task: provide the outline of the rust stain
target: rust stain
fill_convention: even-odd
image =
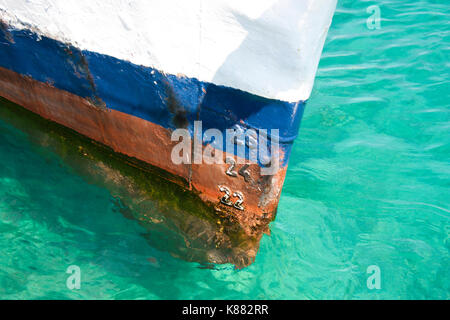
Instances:
[[[103,109],[107,109],[105,102],[98,96],[97,89],[94,79],[90,71],[88,62],[86,58],[81,51],[76,51],[77,56],[71,48],[70,44],[66,44],[68,45],[64,48],[64,52],[68,55],[68,63],[72,66],[74,74],[79,78],[84,78],[88,81],[90,88],[92,92],[92,97],[86,98],[90,103],[98,107]],[[80,62],[73,62],[78,60]]]
[[[8,24],[4,22],[4,21],[0,19],[0,31],[4,34],[5,38],[9,43],[14,44],[15,42],[13,37],[11,33],[8,29]]]
[[[164,83],[164,89],[166,93],[166,105],[169,111],[169,112],[173,114],[172,123],[177,128],[187,128],[189,124],[187,117],[187,112],[184,106],[179,102],[173,89],[169,82],[165,78],[162,82]]]

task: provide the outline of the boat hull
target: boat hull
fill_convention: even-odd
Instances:
[[[275,215],[286,172],[291,149],[298,132],[306,101],[309,95],[326,33],[335,5],[335,0],[306,0],[302,2],[292,0],[257,2],[249,7],[233,2],[219,0],[208,2],[194,1],[200,7],[192,6],[183,1],[138,1],[136,5],[148,9],[144,16],[138,8],[115,1],[109,11],[102,10],[102,4],[82,0],[72,7],[53,0],[31,3],[20,0],[5,0],[0,2],[0,95],[45,118],[69,128],[127,157],[130,163],[144,164],[160,168],[169,173],[168,178],[194,193],[218,214],[236,222],[250,235],[257,230],[265,229]],[[187,161],[174,162],[174,150],[181,142],[173,138],[177,129],[187,132],[190,140]],[[195,159],[207,151],[218,155],[219,161],[211,163]],[[250,134],[241,140],[227,135],[230,129]],[[158,30],[147,27],[159,25],[174,39],[161,38]],[[210,132],[218,132],[224,139],[206,139]],[[251,139],[253,132],[258,136],[254,144]],[[70,20],[79,11],[79,20]],[[187,41],[193,31],[197,36]],[[135,29],[130,26],[139,24],[142,28]],[[146,41],[147,48],[138,41]],[[257,148],[256,158],[251,156]]]
[[[176,177],[165,171],[122,155],[99,143],[55,122],[47,120],[20,106],[0,97],[0,122],[7,122],[8,128],[20,130],[38,153],[47,160],[58,159],[58,166],[75,173],[86,182],[99,187],[110,194],[114,212],[122,214],[125,218],[135,220],[142,228],[139,233],[154,248],[166,252],[179,259],[200,263],[206,267],[214,267],[209,264],[222,264],[229,263],[238,268],[246,267],[254,261],[264,229],[255,229],[251,235],[226,216],[218,216],[216,212],[202,201],[195,193],[187,192],[184,186],[171,182]],[[59,217],[43,213],[35,219],[45,219],[46,223]],[[62,214],[69,222],[78,225],[77,216],[69,216]],[[89,230],[89,223],[84,227]],[[48,177],[42,176],[43,181]]]
[[[51,39],[44,39],[29,31],[10,31],[4,29],[0,55],[0,95],[43,117],[72,129],[129,157],[134,158],[169,172],[177,183],[181,184],[188,190],[198,193],[201,199],[210,204],[219,212],[230,215],[250,233],[255,226],[266,224],[274,218],[286,171],[289,152],[303,112],[304,102],[290,103],[258,97],[235,89],[217,86],[182,77],[168,76],[154,70],[132,65],[127,62],[116,62],[114,69],[108,63],[114,58],[103,56],[102,62],[98,54],[86,53]],[[197,163],[175,164],[170,160],[173,149],[178,142],[171,139],[171,134],[179,126],[185,127],[194,139],[194,121],[201,121],[203,132],[211,128],[216,128],[225,134],[226,130],[237,125],[248,128],[282,128],[280,169],[268,176],[261,175],[261,165],[226,152],[224,142],[223,163],[217,164]],[[219,186],[225,186],[234,192],[241,192],[244,197],[244,211],[221,202],[224,195]],[[242,176],[231,176],[226,173],[230,165],[225,160],[231,157],[238,163],[247,163],[246,171],[250,174],[251,181]],[[152,81],[138,78],[138,72],[158,78]],[[129,87],[141,87],[141,93],[131,94]],[[289,115],[284,112],[282,120],[275,110],[292,111]],[[294,128],[279,125],[286,120],[294,124]],[[109,70],[107,75],[93,70]],[[200,142],[202,152],[207,145]],[[128,66],[127,73],[121,64]],[[143,99],[149,99],[149,103],[144,104]],[[240,106],[252,106],[247,109]],[[134,72],[130,68],[138,68]]]

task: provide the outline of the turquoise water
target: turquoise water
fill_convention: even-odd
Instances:
[[[263,238],[255,263],[239,272],[228,265],[207,270],[149,245],[141,225],[119,213],[107,190],[88,183],[60,162],[57,157],[30,142],[26,136],[6,122],[0,122],[0,298],[177,299],[409,299],[450,299],[450,64],[450,5],[445,1],[340,1],[326,43],[312,95],[307,108],[299,137],[295,144],[276,220],[271,225],[272,234]],[[68,265],[78,265],[82,273],[81,289],[71,291],[66,286]],[[373,30],[367,29],[366,20],[371,14],[365,11],[370,5],[379,5],[382,28]],[[381,290],[367,288],[367,268],[373,264],[380,268]]]

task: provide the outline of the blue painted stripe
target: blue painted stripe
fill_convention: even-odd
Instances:
[[[141,66],[109,56],[89,51],[82,51],[70,45],[45,37],[41,37],[31,31],[10,29],[0,25],[0,66],[31,77],[36,80],[50,83],[55,87],[89,99],[95,103],[105,103],[107,107],[141,118],[170,129],[185,127],[193,133],[194,120],[201,120],[203,129],[215,128],[221,130],[225,135],[225,130],[237,125],[245,128],[266,129],[279,129],[280,145],[286,155],[284,164],[287,163],[292,143],[297,134],[306,102],[290,103],[261,97],[239,90],[200,81],[194,78],[186,78],[164,73],[152,68]]]

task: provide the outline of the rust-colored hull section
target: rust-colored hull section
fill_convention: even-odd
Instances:
[[[171,160],[172,147],[179,142],[171,142],[171,131],[156,124],[122,112],[97,106],[90,101],[68,92],[56,88],[49,84],[40,82],[7,69],[0,67],[0,95],[45,118],[72,129],[79,133],[105,145],[117,152],[136,159],[162,169],[177,177],[176,182],[197,193],[203,201],[211,204],[220,215],[238,223],[250,235],[262,231],[268,231],[268,223],[273,220],[281,191],[286,172],[286,167],[282,168],[273,176],[261,176],[258,164],[250,164],[247,170],[250,174],[251,179],[246,179],[242,176],[233,177],[226,174],[229,164],[184,164],[176,165]],[[222,204],[220,200],[224,194],[219,189],[219,185],[225,185],[233,191],[241,191],[245,198],[243,211],[233,207]],[[237,157],[224,154],[224,157]]]
[[[0,95],[47,119],[51,120],[72,129],[81,134],[110,147],[115,151],[140,160],[163,169],[188,181],[189,177],[189,169],[187,165],[175,165],[170,160],[171,149],[175,143],[170,141],[170,133],[167,129],[147,121],[115,110],[102,108],[95,105],[88,100],[68,92],[56,88],[46,83],[43,83],[4,68],[0,67]]]

